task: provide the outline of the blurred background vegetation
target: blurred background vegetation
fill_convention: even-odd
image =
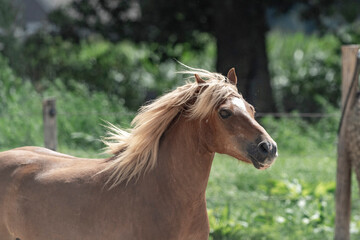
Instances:
[[[44,98],[53,97],[57,99],[59,150],[80,156],[97,157],[103,145],[99,139],[105,134],[104,121],[108,121],[126,128],[142,104],[184,83],[184,77],[175,73],[182,68],[174,59],[191,66],[224,73],[235,66],[239,79],[238,89],[248,101],[255,105],[257,112],[267,116],[259,119],[279,146],[280,157],[271,169],[261,172],[220,155],[216,157],[210,179],[207,195],[212,239],[332,239],[334,220],[334,203],[336,143],[336,134],[340,116],[341,46],[345,44],[360,44],[360,2],[355,0],[298,0],[294,1],[276,0],[250,1],[222,0],[171,1],[159,0],[59,0],[55,1],[37,0],[0,0],[0,150],[26,145],[43,145],[42,112],[41,103]],[[354,239],[360,237],[360,206],[355,188],[351,232]],[[315,118],[304,118],[300,113],[321,113]],[[270,113],[289,113],[291,117],[273,117]]]

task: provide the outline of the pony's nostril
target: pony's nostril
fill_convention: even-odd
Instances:
[[[265,141],[264,141],[262,142],[258,145],[258,147],[259,149],[262,154],[267,155],[269,154],[271,150],[271,146],[269,142]]]

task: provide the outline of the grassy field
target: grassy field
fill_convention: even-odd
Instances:
[[[226,156],[219,156],[215,159],[207,192],[208,204],[213,221],[212,228],[214,239],[325,239],[332,239],[332,229],[334,217],[333,211],[334,207],[333,193],[335,188],[335,157],[331,154],[316,154],[309,156],[293,156],[287,152],[280,155],[274,166],[262,172],[249,165],[242,164]]]
[[[207,191],[207,198],[212,230],[211,236],[215,239],[283,239],[295,240],[320,239],[333,239],[334,230],[335,206],[334,198],[336,173],[336,146],[335,141],[323,142],[314,142],[314,138],[309,135],[299,136],[294,134],[285,144],[285,139],[279,139],[279,158],[269,170],[259,171],[250,165],[239,163],[227,156],[219,155],[215,158]],[[360,210],[358,186],[353,175],[352,198],[352,210],[351,235],[352,239],[360,239]],[[301,151],[295,151],[300,138],[306,138],[299,141],[301,142],[307,139],[307,145],[303,146]]]

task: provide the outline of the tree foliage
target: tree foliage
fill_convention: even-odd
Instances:
[[[179,52],[171,51],[178,43],[187,44],[193,50],[201,50],[206,44],[203,38],[197,38],[199,32],[205,32],[214,36],[217,44],[217,71],[224,73],[234,65],[237,69],[239,79],[238,88],[249,101],[257,106],[259,111],[271,112],[275,110],[275,105],[271,87],[268,67],[268,57],[266,51],[266,33],[269,29],[266,16],[270,9],[276,14],[281,15],[294,8],[298,9],[303,20],[311,23],[321,33],[332,31],[339,35],[343,41],[349,40],[349,33],[355,28],[341,29],[331,27],[335,23],[342,26],[355,20],[358,15],[354,9],[359,6],[359,2],[352,0],[341,1],[337,0],[299,0],[295,1],[279,0],[267,0],[246,1],[228,0],[220,1],[210,0],[185,1],[177,0],[170,1],[160,0],[125,0],[121,1],[101,0],[75,0],[70,7],[74,13],[71,18],[63,10],[56,11],[50,18],[58,27],[63,36],[77,40],[82,38],[81,34],[97,33],[112,41],[127,39],[138,42],[145,41],[155,45],[154,51],[164,60],[170,57],[179,57]]]
[[[156,42],[163,45],[182,43],[190,43],[194,50],[201,49],[203,43],[194,37],[196,32],[207,32],[216,36],[216,25],[222,8],[235,9],[231,13],[233,18],[237,17],[246,22],[246,16],[235,16],[236,12],[241,12],[241,8],[245,8],[249,16],[259,9],[251,6],[259,6],[267,10],[272,10],[278,15],[284,14],[294,7],[298,9],[301,20],[314,23],[318,32],[335,31],[335,27],[348,25],[356,21],[359,17],[360,2],[355,0],[298,0],[294,1],[280,0],[257,0],[252,3],[248,1],[225,0],[220,2],[213,0],[182,1],[178,0],[169,1],[163,0],[124,0],[120,1],[104,0],[74,0],[68,8],[57,10],[51,14],[50,20],[57,25],[62,33],[68,37],[80,38],[85,33],[96,32],[113,41],[117,41],[126,38],[137,41]],[[220,26],[229,30],[236,29],[236,26]],[[226,18],[223,14],[220,18]],[[160,51],[165,49],[159,48]]]

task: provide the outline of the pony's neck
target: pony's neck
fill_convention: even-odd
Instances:
[[[208,150],[204,142],[201,126],[201,122],[193,120],[192,121],[179,117],[164,134],[160,142],[158,162],[155,168],[156,174],[160,184],[165,184],[172,189],[173,194],[178,194],[182,196],[186,196],[185,199],[190,200],[195,197],[205,200],[205,193],[211,168],[214,153]]]

